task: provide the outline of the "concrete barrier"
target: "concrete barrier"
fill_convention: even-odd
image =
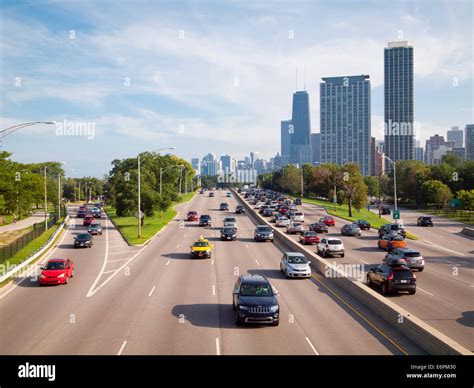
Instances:
[[[472,237],[474,237],[474,228],[470,227],[464,227],[461,232],[462,234]]]
[[[336,286],[344,290],[385,321],[428,353],[432,355],[472,355],[472,352],[402,308],[390,301],[361,282],[350,278],[335,265],[306,249],[299,243],[291,239],[283,232],[275,227],[259,214],[234,190],[235,198],[246,208],[249,215],[259,224],[269,225],[274,231],[274,238],[289,250],[302,253],[310,260],[313,268]],[[329,270],[331,277],[326,276]]]

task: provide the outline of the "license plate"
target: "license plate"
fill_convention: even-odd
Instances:
[[[408,280],[400,280],[400,283],[408,283]]]

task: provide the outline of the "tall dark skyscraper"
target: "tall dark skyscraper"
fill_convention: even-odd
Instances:
[[[406,41],[389,42],[388,47],[384,48],[384,94],[385,154],[394,161],[401,160],[413,160],[415,156],[414,154],[415,144],[415,135],[413,126],[414,120],[414,52],[413,47],[408,45]]]
[[[290,163],[294,164],[298,164],[301,166],[306,163],[312,163],[312,158],[310,137],[311,129],[309,103],[309,96],[307,91],[298,91],[293,94],[292,116],[291,123],[293,126],[292,131],[290,131]]]
[[[350,162],[359,163],[361,174],[370,175],[370,150],[371,128],[371,115],[370,111],[371,99],[369,75],[358,75],[356,76],[324,77],[320,85],[320,117],[321,139],[321,163],[333,163],[341,165]]]
[[[312,162],[315,166],[321,163],[321,134],[319,133],[311,133],[311,140],[312,158]]]

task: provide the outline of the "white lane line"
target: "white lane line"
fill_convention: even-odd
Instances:
[[[256,262],[259,267],[260,265],[260,264],[258,260],[256,258],[255,261]]]
[[[170,259],[169,259],[166,264],[167,267],[170,263]]]
[[[443,261],[449,264],[456,265],[454,266],[458,266],[461,264],[456,263],[446,259],[443,260]]]
[[[371,264],[361,259],[360,260],[361,262],[365,264],[369,265]]]
[[[216,295],[216,289],[214,284],[212,287],[212,294],[215,295]]]
[[[126,253],[136,252],[136,250],[129,250],[127,251],[111,252],[109,255],[121,254]]]
[[[150,297],[153,293],[156,287],[154,285],[150,292],[148,296]]]
[[[182,236],[185,238],[186,237],[186,233]]]
[[[215,339],[216,349],[216,355],[220,356],[221,355],[220,344],[219,338],[217,338]]]
[[[102,272],[102,275],[110,273],[114,273],[118,271],[116,270],[110,270],[108,271]]]
[[[214,259],[211,259],[211,265],[214,265]]]
[[[435,295],[417,286],[417,289],[430,295],[430,296],[434,296]]]
[[[439,245],[433,243],[427,240],[423,240],[425,241],[418,241],[421,243],[426,245],[430,245],[438,248],[439,249],[450,252],[454,253],[461,256],[465,256],[465,254],[449,249]]]
[[[126,342],[125,340],[120,348],[119,352],[116,354],[119,356],[121,355],[127,343],[127,341]]]
[[[311,342],[309,338],[307,337],[305,337],[306,340],[308,344],[316,355],[320,355],[319,354],[314,346]]]
[[[178,249],[180,247],[180,243],[179,245],[178,243],[176,248]]]
[[[128,256],[127,258],[119,259],[112,260],[108,260],[108,263],[117,262],[124,261],[130,259]]]
[[[247,244],[245,244],[246,248],[249,248],[249,245]]]

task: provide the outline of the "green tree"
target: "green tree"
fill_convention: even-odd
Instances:
[[[424,182],[422,186],[422,191],[425,198],[428,204],[434,204],[440,208],[442,208],[452,197],[452,193],[448,186],[441,182],[437,180],[429,180]]]
[[[367,198],[367,186],[364,182],[363,176],[360,172],[359,165],[354,163],[348,163],[343,166],[343,174],[342,185],[348,205],[348,213],[349,217],[352,217],[352,209],[353,205],[359,210],[366,204]]]

